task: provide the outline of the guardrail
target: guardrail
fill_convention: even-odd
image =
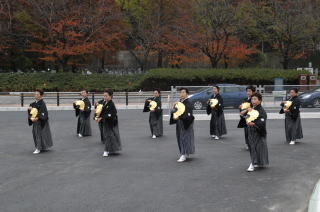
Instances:
[[[260,92],[263,96],[264,106],[271,107],[278,106],[280,101],[282,101],[288,97],[288,91],[292,88],[299,88],[300,93],[307,92],[313,90],[319,89],[320,94],[320,85],[283,85],[279,86],[269,85],[260,85],[256,87],[258,92]],[[145,103],[145,99],[152,96],[152,91],[145,92],[140,91],[138,92],[114,92],[114,103],[124,105],[126,106],[131,105],[136,105],[140,107]],[[25,106],[26,102],[33,101],[34,92],[0,92],[0,105],[13,106]],[[80,98],[79,92],[45,92],[44,98],[49,105],[54,105],[58,106],[63,105],[69,105],[75,100]],[[181,86],[173,87],[173,85],[170,91],[162,91],[162,102],[167,108],[171,108],[175,102],[179,99],[179,92],[176,90]],[[190,90],[190,94],[195,94],[212,87],[210,86],[184,86],[182,87],[186,87]],[[245,86],[239,86],[231,85],[233,86],[226,85],[228,86],[221,86],[221,92],[232,92],[233,89],[237,88],[240,92],[245,92]],[[93,105],[98,100],[103,98],[103,92],[90,92],[89,97]]]
[[[123,104],[127,106],[131,104],[144,104],[146,98],[153,96],[153,92],[114,92],[114,102]],[[45,92],[44,99],[52,104],[57,105],[55,106],[60,106],[62,102],[69,104],[77,99],[81,98],[79,92]],[[6,103],[9,105],[15,105],[19,104],[21,107],[25,106],[25,102],[29,100],[32,101],[34,98],[34,92],[13,92],[7,93],[4,92],[0,93],[0,97],[6,98],[10,100],[4,101],[4,100],[0,103]],[[103,92],[90,92],[89,97],[93,105],[99,100],[103,98]],[[171,91],[163,91],[161,92],[163,99],[169,98]],[[15,98],[11,100],[10,98]],[[71,101],[64,101],[69,100]]]

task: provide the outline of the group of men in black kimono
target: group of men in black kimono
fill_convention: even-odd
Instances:
[[[244,128],[244,131],[246,147],[250,152],[251,162],[247,170],[250,172],[255,171],[256,168],[265,168],[269,164],[267,142],[266,143],[267,134],[266,125],[267,115],[264,109],[261,104],[262,100],[261,94],[257,93],[254,86],[248,86],[246,89],[247,95],[247,99],[244,100],[244,102],[250,103],[250,107],[246,109],[242,110],[240,108],[240,120],[237,128]],[[285,113],[285,128],[286,140],[290,145],[294,145],[297,140],[303,138],[301,123],[300,112],[300,102],[298,98],[298,88],[291,88],[289,94],[290,96],[288,100],[292,102],[291,106],[287,109],[284,109],[285,101],[281,103],[282,108],[279,113],[281,114]],[[259,112],[259,116],[253,121],[248,123],[246,121],[247,115],[251,110],[255,110]]]
[[[264,168],[268,166],[269,162],[268,158],[267,135],[266,124],[267,118],[267,114],[261,104],[262,102],[262,95],[259,93],[255,93],[255,89],[252,85],[246,88],[248,98],[243,101],[251,104],[249,108],[244,109],[240,111],[240,120],[237,128],[244,128],[245,139],[246,147],[250,153],[251,162],[247,170],[249,172],[255,171],[255,169],[260,168]],[[246,119],[250,117],[249,113],[253,110],[258,111],[258,116],[253,120],[247,121]]]
[[[249,150],[251,161],[247,171],[251,172],[258,168],[264,168],[268,166],[268,161],[267,132],[266,128],[267,114],[262,106],[262,95],[256,92],[255,86],[249,86],[246,88],[247,98],[242,101],[247,102],[249,107],[240,110],[240,120],[237,128],[244,128],[245,142],[247,150]],[[99,126],[101,141],[105,146],[103,156],[106,157],[121,150],[121,143],[118,122],[117,110],[113,101],[113,91],[110,89],[105,89],[103,99],[96,103],[95,106],[102,105],[102,110],[100,115],[94,117]],[[177,162],[185,162],[192,153],[193,155],[195,151],[193,123],[194,125],[193,107],[188,99],[189,91],[187,88],[180,88],[180,99],[178,103],[183,106],[184,109],[182,113],[177,116],[173,115],[179,109],[175,108],[171,111],[170,124],[176,124],[176,135],[180,156]],[[36,149],[33,154],[38,154],[42,151],[46,150],[52,146],[52,139],[48,121],[48,112],[45,104],[42,98],[43,94],[42,90],[35,90],[35,102],[31,103],[28,109],[29,119],[29,125],[33,125],[33,136]],[[289,101],[293,104],[288,108],[284,108],[285,102],[281,103],[282,108],[280,113],[285,113],[285,127],[286,139],[289,144],[294,145],[298,139],[303,138],[300,114],[300,103],[298,97],[298,90],[294,88],[290,90],[290,96]],[[215,99],[217,103],[213,107],[208,100],[207,115],[211,114],[210,127],[210,135],[214,140],[218,140],[227,133],[223,108],[223,99],[219,92],[219,86],[213,86],[213,94],[211,99]],[[143,112],[150,112],[149,121],[151,136],[154,140],[163,135],[163,114],[161,100],[161,94],[159,89],[154,89],[152,98],[147,99]],[[77,133],[78,137],[91,136],[90,116],[91,112],[91,104],[88,98],[88,90],[82,90],[81,94],[84,105],[83,109],[74,105],[76,115],[78,118]],[[37,118],[31,119],[30,112],[33,108],[37,108],[38,112]],[[258,116],[248,121],[252,111],[256,111]],[[152,101],[156,102],[156,107],[151,109],[147,104]]]
[[[100,132],[100,137],[101,141],[105,146],[103,154],[103,157],[107,157],[111,154],[114,154],[121,151],[121,142],[118,124],[117,110],[113,101],[112,102],[113,95],[113,91],[110,89],[106,89],[103,95],[103,99],[99,101],[95,104],[95,109],[99,105],[101,105],[102,109],[98,117],[95,113],[94,118],[98,125]],[[82,109],[78,106],[74,105],[76,114],[78,117],[77,134],[80,138],[84,136],[91,136],[91,126],[90,122],[91,106],[90,100],[88,98],[88,91],[84,89],[81,93],[82,99],[81,99],[84,103],[84,109]]]
[[[105,146],[103,154],[103,157],[107,157],[111,154],[116,153],[121,150],[121,143],[119,130],[118,123],[117,110],[112,100],[113,96],[113,91],[110,89],[106,89],[104,92],[104,98],[95,105],[102,104],[102,110],[100,116],[94,118],[98,124],[100,132],[101,141]],[[33,136],[36,150],[32,154],[38,154],[42,151],[45,151],[52,146],[52,139],[48,119],[48,113],[45,102],[42,100],[43,95],[43,91],[39,90],[35,90],[35,102],[31,103],[28,109],[28,121],[30,126],[33,125]],[[77,127],[77,136],[80,138],[92,135],[91,128],[90,120],[91,114],[91,104],[88,98],[88,91],[84,89],[80,94],[83,98],[79,99],[85,103],[83,108],[79,106],[74,104],[75,113],[78,118]],[[30,113],[33,108],[37,109],[38,113],[36,118],[32,118]]]

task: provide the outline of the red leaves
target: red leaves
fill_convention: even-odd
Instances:
[[[230,38],[229,42],[224,54],[228,60],[229,61],[223,61],[229,63],[229,65],[236,67],[241,63],[247,60],[249,55],[250,55],[257,52],[254,46],[250,48],[249,46],[240,42],[238,38],[234,37],[233,37],[231,38]]]
[[[67,10],[58,10],[53,12],[47,17],[37,17],[33,10],[36,5],[29,5],[28,11],[30,16],[43,26],[42,30],[30,31],[30,34],[33,38],[29,51],[36,52],[44,56],[39,59],[47,61],[55,61],[63,66],[65,66],[70,63],[70,60],[73,60],[72,64],[76,65],[78,60],[86,60],[86,55],[98,54],[102,51],[114,51],[122,47],[124,38],[123,32],[124,24],[123,19],[118,7],[113,0],[103,0],[91,1],[91,5],[85,2],[76,4],[70,0],[62,4],[62,6],[68,8]],[[44,3],[47,7],[42,8],[48,8],[51,2],[46,0]],[[43,14],[48,14],[50,11],[42,11]],[[35,4],[35,2],[30,3]]]

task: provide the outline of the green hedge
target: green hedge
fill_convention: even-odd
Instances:
[[[32,91],[36,88],[40,88],[46,91],[78,91],[83,88],[87,88],[91,91],[102,91],[106,88],[111,88],[117,91],[122,91],[126,89],[130,90],[136,90],[142,75],[135,75],[119,76],[104,74],[97,74],[87,75],[68,73],[58,73],[54,74],[48,73],[0,73],[0,92],[21,91]]]
[[[165,90],[170,89],[170,86],[183,85],[207,85],[215,83],[233,83],[242,85],[253,84],[273,84],[273,79],[277,77],[283,77],[286,84],[298,84],[299,75],[305,72],[290,70],[260,69],[153,69],[142,75],[133,75],[119,76],[104,74],[99,74],[85,75],[69,73],[58,73],[54,74],[46,73],[0,73],[0,92],[17,91],[32,91],[36,88],[41,88],[47,91],[78,91],[83,88],[87,88],[91,91],[102,91],[106,88],[111,88],[117,91],[125,91],[123,90],[135,91],[140,89],[147,90],[151,90],[156,87]]]
[[[183,86],[192,85],[196,86],[199,85],[207,85],[217,83],[231,83],[243,85],[253,84],[257,85],[261,84],[262,85],[273,84],[274,78],[279,77],[284,78],[286,84],[298,84],[299,76],[300,74],[307,73],[306,71],[284,70],[267,69],[152,69],[147,72],[143,77],[140,86],[147,90],[157,87],[161,89],[166,90],[170,89],[170,85],[185,85]]]

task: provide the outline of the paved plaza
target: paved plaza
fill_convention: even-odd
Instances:
[[[275,211],[286,212],[305,211],[312,191],[320,176],[320,158],[319,119],[302,119],[305,138],[302,143],[292,146],[285,144],[284,129],[284,120],[268,120],[268,140],[270,168],[249,174],[246,169],[250,163],[249,154],[244,148],[244,137],[242,129],[237,129],[237,120],[227,120],[228,134],[219,142],[209,139],[209,122],[205,120],[195,122],[196,153],[191,160],[185,163],[177,163],[178,148],[175,136],[175,125],[171,126],[165,121],[164,136],[155,140],[151,140],[147,121],[149,114],[144,114],[139,110],[119,110],[119,121],[123,150],[121,154],[107,158],[102,158],[103,146],[100,139],[97,125],[92,119],[93,137],[78,139],[75,135],[76,119],[73,111],[49,111],[51,129],[54,141],[52,150],[39,155],[32,155],[34,149],[31,130],[27,125],[27,112],[0,112],[0,212],[11,212],[29,211],[36,212],[80,212],[197,212],[254,212]]]

